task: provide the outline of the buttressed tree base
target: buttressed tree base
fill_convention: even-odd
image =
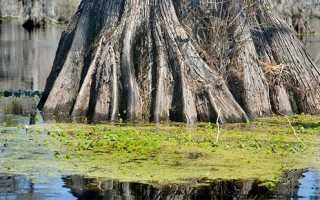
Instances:
[[[39,106],[47,117],[51,116],[57,119],[87,119],[91,121],[116,121],[120,119],[131,121],[182,121],[190,123],[198,121],[213,121],[218,118],[221,122],[239,122],[258,117],[273,114],[288,114],[297,113],[320,114],[320,72],[306,52],[302,44],[288,25],[275,15],[264,0],[233,0],[229,1],[185,0],[83,0],[61,38],[51,73],[47,81],[45,91]]]

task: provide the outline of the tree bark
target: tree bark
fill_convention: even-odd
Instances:
[[[187,0],[172,1],[171,0],[83,0],[69,26],[62,36],[52,71],[48,79],[44,94],[39,105],[47,117],[59,119],[71,118],[76,120],[85,119],[92,121],[113,121],[123,119],[130,121],[184,121],[190,123],[198,121],[215,121],[219,115],[220,122],[241,122],[252,118],[269,115],[273,112],[290,114],[294,112],[319,113],[319,79],[318,68],[314,65],[298,40],[287,25],[268,11],[260,0],[256,0],[255,4],[248,6],[247,1],[229,1],[218,6],[206,5],[204,0],[195,1]],[[202,36],[196,31],[197,21],[204,19],[209,11],[211,17],[205,20],[217,25],[223,21],[227,28],[211,31],[206,30]],[[280,76],[280,81],[274,82],[275,77],[271,77],[264,65],[269,62],[274,65],[291,65],[285,77]],[[209,39],[221,44],[224,54],[216,54],[213,46],[209,48],[203,45],[209,43]],[[272,31],[262,24],[265,23],[272,26]],[[197,17],[190,18],[196,9]],[[285,45],[280,51],[275,48]],[[229,42],[221,43],[225,37]],[[300,89],[306,94],[299,94]],[[206,11],[203,7],[209,6]]]

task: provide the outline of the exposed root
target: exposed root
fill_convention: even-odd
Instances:
[[[47,88],[39,106],[45,113],[52,114],[59,118],[70,117],[76,120],[84,118],[90,121],[113,121],[121,119],[132,121],[184,121],[190,123],[201,121],[216,121],[218,117],[221,123],[246,121],[251,118],[269,115],[273,112],[290,114],[295,112],[320,113],[320,72],[307,55],[299,41],[285,24],[270,13],[250,3],[250,10],[246,11],[245,2],[233,4],[226,3],[224,7],[212,9],[214,18],[205,18],[213,25],[222,22],[230,27],[223,29],[211,29],[207,31],[193,33],[195,28],[194,20],[181,19],[182,14],[188,10],[180,7],[189,0],[174,2],[170,0],[138,0],[134,1],[124,0],[98,0],[94,3],[84,0],[71,24],[69,33],[62,37],[53,70],[48,80]],[[206,50],[203,38],[218,37],[230,39],[226,47],[222,48],[220,55],[212,55],[214,51]],[[221,14],[222,9],[237,13],[229,14]],[[225,59],[220,56],[229,55],[225,62],[217,62]],[[229,36],[218,36],[224,33]],[[262,24],[269,24],[268,28]]]

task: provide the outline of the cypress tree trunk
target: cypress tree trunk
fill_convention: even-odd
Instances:
[[[91,121],[114,121],[120,118],[131,121],[139,120],[154,121],[183,121],[191,123],[198,121],[214,121],[218,116],[221,122],[238,122],[273,113],[289,114],[295,112],[302,112],[316,114],[320,112],[319,95],[319,70],[313,63],[290,28],[270,11],[262,0],[249,1],[245,0],[235,0],[222,3],[217,2],[206,5],[208,1],[200,0],[83,0],[67,29],[62,36],[52,71],[48,79],[45,91],[39,106],[47,116],[53,116],[57,119],[87,119]]]

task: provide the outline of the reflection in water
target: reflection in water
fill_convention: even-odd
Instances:
[[[32,32],[29,32],[22,27],[18,22],[12,20],[8,21],[0,21],[0,114],[0,125],[10,126],[15,124],[19,124],[21,120],[29,122],[25,124],[33,124],[41,118],[36,108],[41,92],[45,85],[46,79],[50,71],[63,27],[55,26],[49,26],[45,29],[38,29]],[[21,117],[17,117],[17,115],[21,115]]]
[[[311,170],[304,173],[302,178],[299,181],[300,186],[298,190],[298,197],[309,197],[309,199],[320,199],[320,172],[315,170]]]
[[[311,56],[317,65],[320,66],[320,36],[319,38],[320,30],[320,22],[319,18],[311,18],[309,22],[310,24],[311,30],[312,28],[311,32],[315,34],[311,34],[304,36],[303,42],[308,52]]]
[[[56,50],[61,33],[63,27],[53,26],[49,26],[45,29],[40,29],[33,32],[29,32],[16,22],[12,21],[0,21],[0,91],[7,90],[25,90],[42,91],[45,85],[46,79],[51,69]]]
[[[319,187],[313,187],[320,182],[320,173],[313,170],[304,172],[298,171],[288,173],[282,182],[272,191],[270,191],[256,181],[224,181],[220,180],[200,186],[182,185],[153,186],[148,184],[121,182],[112,180],[101,180],[90,178],[86,178],[79,176],[72,176],[60,178],[44,178],[39,182],[33,183],[23,176],[14,176],[6,174],[0,174],[0,200],[5,199],[35,199],[39,200],[50,199],[70,200],[74,199],[93,200],[121,200],[125,199],[130,200],[182,200],[186,199],[191,200],[222,199],[297,199],[301,198],[310,199],[320,199]]]
[[[309,54],[310,54],[314,61],[317,66],[320,66],[320,39],[319,35],[312,36],[311,34],[311,36],[307,36],[305,37],[303,42],[306,47]]]
[[[68,189],[63,187],[63,183],[62,179],[58,178],[50,178],[38,183],[33,183],[29,181],[26,177],[22,176],[14,176],[6,174],[0,174],[0,200],[58,200],[56,199],[71,200],[76,199],[69,191]]]
[[[102,199],[106,200],[111,199],[115,200],[130,199],[159,200],[157,199],[172,200],[182,200],[186,199],[190,200],[221,199],[256,199],[262,197],[266,197],[268,190],[264,187],[259,185],[259,183],[255,181],[232,181],[234,180],[224,181],[220,180],[206,185],[194,187],[190,185],[171,185],[155,187],[151,185],[136,183],[120,182],[111,180],[107,181],[99,181],[92,179],[85,179],[75,176],[65,178],[66,186],[71,188],[72,193],[79,199]]]
[[[8,126],[15,127],[22,124],[27,125],[42,123],[43,121],[42,117],[40,113],[37,109],[37,106],[39,99],[38,97],[1,97],[0,95],[0,127],[3,126]]]

